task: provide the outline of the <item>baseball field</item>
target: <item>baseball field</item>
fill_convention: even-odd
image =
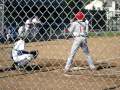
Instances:
[[[0,70],[0,90],[120,90],[120,36],[114,36],[112,37],[92,37],[88,39],[88,45],[95,64],[97,68],[97,70],[93,72],[88,69],[80,70],[81,69],[76,69],[69,73],[68,74],[68,75],[64,74],[63,69],[67,59],[68,55],[69,55],[73,40],[72,38],[68,39],[61,39],[48,41],[44,41],[28,43],[26,45],[26,49],[29,50],[38,50],[39,54],[37,58],[30,64],[33,70],[23,71],[7,69],[8,70],[4,69],[11,66],[12,62],[10,58],[10,53],[12,48],[12,44],[1,44],[0,47],[0,68],[5,70]],[[85,58],[81,50],[82,49],[79,49],[74,59],[73,67],[83,67],[87,68],[88,66]]]

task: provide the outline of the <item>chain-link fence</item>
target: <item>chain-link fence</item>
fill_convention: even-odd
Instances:
[[[120,6],[119,0],[114,0],[110,2],[109,0],[0,0],[0,59],[0,90],[30,90],[28,89],[35,90],[120,90],[120,83],[119,79],[120,75],[119,71],[120,67],[120,62],[119,64],[120,56],[120,31],[119,27],[120,23],[119,4]],[[88,25],[89,30],[87,31],[89,37],[88,39],[88,46],[95,65],[95,70],[91,70],[89,67],[89,61],[87,64],[86,58],[86,54],[85,56],[80,48],[74,58],[72,65],[71,70],[66,73],[64,69],[67,59],[70,53],[71,47],[75,38],[71,33],[66,31],[70,26],[71,21],[73,20],[77,12],[82,11],[85,15],[85,20],[88,20],[89,24]],[[25,49],[23,48],[25,43]]]

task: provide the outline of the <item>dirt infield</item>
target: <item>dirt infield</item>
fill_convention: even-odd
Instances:
[[[95,64],[98,68],[98,70],[92,73],[89,69],[72,71],[73,72],[67,73],[70,75],[65,75],[63,72],[64,65],[69,54],[72,43],[72,39],[64,40],[65,39],[42,42],[44,41],[38,42],[27,43],[26,48],[26,49],[31,50],[36,49],[40,52],[38,57],[32,64],[36,65],[31,67],[35,70],[26,72],[15,70],[9,70],[1,71],[0,74],[0,90],[120,90],[120,61],[119,63],[120,57],[120,37],[100,37],[94,38],[96,37],[93,38],[89,38],[88,43],[90,50],[91,54],[93,57]],[[10,52],[12,44],[8,44],[10,45],[0,45],[0,68],[5,68],[10,66],[12,62],[10,59]],[[77,66],[88,67],[83,54],[82,53],[81,49],[80,49],[75,57],[74,63],[73,66]]]

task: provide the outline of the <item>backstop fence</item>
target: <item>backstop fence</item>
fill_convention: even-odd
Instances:
[[[36,90],[78,90],[114,90],[112,89],[119,90],[120,85],[119,80],[120,72],[119,74],[120,64],[119,62],[120,58],[120,21],[119,10],[111,10],[107,9],[113,7],[105,7],[107,3],[105,0],[0,0],[0,80],[0,90],[29,90],[27,89]],[[89,32],[88,45],[90,49],[90,54],[92,55],[96,68],[94,72],[90,70],[87,63],[86,64],[86,59],[83,54],[81,50],[78,50],[73,62],[73,66],[72,71],[65,75],[64,74],[64,67],[67,59],[69,55],[73,40],[74,37],[69,33],[66,33],[65,30],[70,26],[70,22],[74,17],[74,16],[78,11],[82,11],[85,15],[85,19],[89,20]],[[33,28],[29,29],[25,37],[25,44],[26,50],[31,51],[37,51],[36,53],[37,57],[34,60],[23,67],[18,67],[14,61],[11,57],[13,48],[19,36],[19,28],[26,25],[26,21],[36,18],[36,22],[33,22],[30,23]],[[98,1],[102,3],[102,10],[101,7],[96,8],[95,4],[98,5]],[[85,8],[88,5],[93,5],[93,9],[90,10]],[[93,4],[90,2],[95,2]],[[119,5],[117,2],[117,7]]]

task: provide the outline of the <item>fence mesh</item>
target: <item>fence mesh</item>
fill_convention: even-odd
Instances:
[[[36,90],[95,90],[120,90],[120,62],[119,64],[120,56],[120,27],[119,29],[120,23],[120,12],[119,8],[120,4],[119,0],[112,0],[114,1],[106,0],[0,0],[0,81],[1,79],[0,86],[0,90],[12,90],[10,89],[19,90],[29,90],[27,89]],[[85,19],[89,20],[89,31],[88,46],[90,50],[90,54],[92,55],[96,68],[94,72],[89,69],[87,64],[86,59],[81,49],[80,48],[74,58],[72,66],[73,66],[72,71],[65,74],[64,71],[65,64],[70,53],[71,47],[73,43],[73,37],[70,33],[66,33],[65,30],[70,26],[70,22],[74,17],[74,16],[78,11],[82,11],[85,15]],[[29,51],[24,53],[28,53],[33,55],[34,60],[30,62],[22,67],[18,67],[18,63],[14,62],[13,58],[11,57],[13,48],[15,44],[20,36],[20,28],[26,30],[24,35],[23,33],[25,44],[25,50]],[[26,23],[30,23],[28,27]],[[31,22],[26,22],[30,20]],[[24,52],[19,52],[22,54]],[[31,56],[28,57],[31,59]]]

